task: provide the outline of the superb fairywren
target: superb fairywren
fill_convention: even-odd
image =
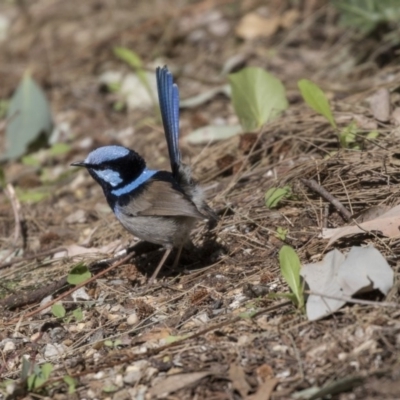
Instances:
[[[141,239],[164,246],[166,251],[150,280],[153,282],[174,246],[179,250],[173,266],[177,265],[183,247],[190,244],[190,233],[198,219],[216,218],[215,213],[209,208],[204,199],[203,191],[192,178],[190,167],[182,163],[179,147],[179,93],[177,85],[173,83],[172,75],[166,67],[156,69],[156,75],[160,109],[167,143],[172,172],[152,170],[147,168],[144,160],[139,154],[132,150],[121,146],[109,146],[101,147],[91,152],[83,162],[76,162],[70,165],[85,167],[103,189],[107,202],[122,225],[130,232]]]

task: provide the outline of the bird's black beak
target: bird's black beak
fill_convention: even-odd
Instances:
[[[84,161],[77,161],[79,162],[74,162],[70,164],[71,166],[82,167],[86,167],[86,165]]]

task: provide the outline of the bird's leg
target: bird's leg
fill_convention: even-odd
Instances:
[[[172,268],[173,269],[175,269],[178,265],[182,251],[183,247],[183,245],[181,245],[178,249],[177,254],[174,261]]]
[[[167,248],[165,252],[156,269],[150,278],[148,282],[149,285],[151,285],[157,277],[157,276],[165,262],[172,250],[172,247],[168,248]]]

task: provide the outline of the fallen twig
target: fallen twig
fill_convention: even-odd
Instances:
[[[352,219],[352,215],[345,207],[340,201],[331,194],[324,188],[318,184],[315,180],[311,179],[300,179],[302,183],[312,190],[319,194],[322,197],[334,206],[346,221],[350,221]]]

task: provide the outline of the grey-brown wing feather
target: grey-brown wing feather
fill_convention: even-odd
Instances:
[[[178,216],[191,217],[201,219],[205,217],[187,197],[183,193],[179,192],[173,188],[171,183],[162,181],[153,180],[149,183],[153,186],[151,191],[145,189],[135,200],[124,207],[124,213],[131,214],[137,216]]]

